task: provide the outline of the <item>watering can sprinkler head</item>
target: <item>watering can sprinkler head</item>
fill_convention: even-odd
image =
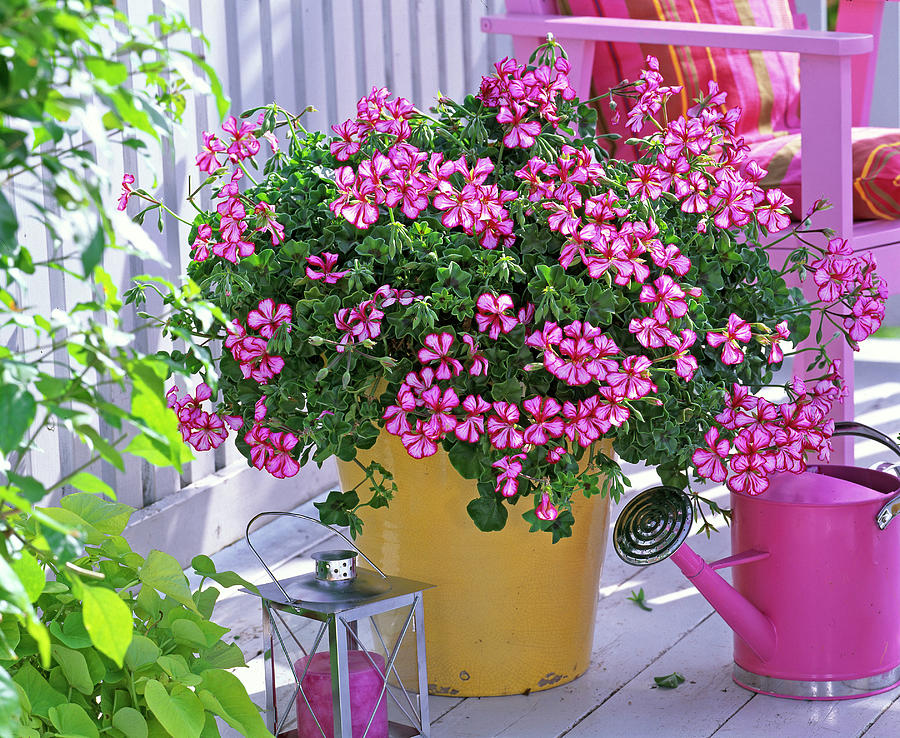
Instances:
[[[637,566],[646,566],[667,558],[676,552],[688,536],[693,520],[692,508],[688,496],[672,486],[656,486],[639,494],[621,510],[614,528],[614,547],[619,557],[627,563]]]

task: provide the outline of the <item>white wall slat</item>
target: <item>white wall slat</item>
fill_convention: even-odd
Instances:
[[[300,106],[313,105],[317,110],[303,117],[303,126],[309,130],[325,130],[332,112],[328,110],[327,87],[324,71],[325,67],[325,54],[324,3],[316,2],[301,3],[302,11],[302,56],[295,62],[304,76],[304,88],[305,98],[300,99]]]
[[[293,113],[298,113],[301,107],[298,100],[296,81],[298,70],[297,64],[293,62],[295,51],[292,39],[294,20],[291,8],[293,4],[290,0],[268,0],[269,7],[268,28],[263,21],[260,28],[262,36],[261,43],[270,45],[273,64],[273,86],[268,101],[277,101],[282,108]]]
[[[335,80],[331,123],[340,122],[355,115],[357,100],[361,97],[359,76],[362,64],[363,48],[356,43],[363,37],[363,28],[358,28],[359,20],[352,0],[340,0],[331,4],[331,45],[334,55],[333,69]]]

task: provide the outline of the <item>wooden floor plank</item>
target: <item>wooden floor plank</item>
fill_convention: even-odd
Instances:
[[[883,694],[861,699],[828,702],[795,700],[756,695],[753,700],[729,720],[714,734],[716,738],[742,738],[755,735],[815,736],[820,735],[829,735],[845,737],[860,736],[900,694],[900,689]],[[894,738],[900,735],[900,719],[893,724],[897,729],[882,735]],[[870,731],[864,734],[869,738],[875,734]]]
[[[621,564],[613,553],[608,561],[610,575],[620,572],[631,573],[631,579],[619,580],[599,602],[596,622],[591,666],[583,676],[571,683],[549,690],[518,696],[469,699],[450,711],[433,726],[434,738],[459,738],[497,736],[508,738],[545,738],[562,734],[619,689],[711,614],[711,608],[669,561],[641,569]],[[701,554],[715,559],[726,554],[728,543],[724,536],[709,538],[694,536],[691,542]],[[663,600],[650,612],[645,612],[627,599],[629,592],[643,586],[646,594]],[[730,662],[731,639],[727,637],[728,655],[721,663]]]
[[[867,738],[895,738],[900,735],[900,691],[895,690],[890,693],[894,700],[881,712],[872,716],[872,722],[867,731],[862,734]]]
[[[729,628],[718,616],[711,614],[567,733],[565,738],[595,738],[602,735],[614,735],[618,738],[671,738],[675,736],[708,736],[751,699],[752,695],[730,681],[732,638]],[[668,675],[674,672],[682,674],[687,681],[674,690],[655,687],[654,677]]]

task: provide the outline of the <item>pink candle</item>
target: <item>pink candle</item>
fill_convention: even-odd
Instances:
[[[368,732],[364,738],[388,738],[387,694],[381,695],[383,680],[379,672],[362,651],[352,650],[348,652],[352,733],[353,738],[362,738],[370,717],[376,713]],[[311,662],[302,683],[303,690],[327,738],[334,738],[334,727],[330,657],[327,652],[318,652],[309,657],[300,658],[294,666],[298,678],[302,675],[308,660]],[[321,738],[322,733],[302,696],[298,693],[297,700],[298,738]],[[368,657],[384,672],[386,660],[379,654],[368,651]]]

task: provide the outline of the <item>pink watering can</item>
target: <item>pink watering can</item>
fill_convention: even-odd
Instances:
[[[672,487],[655,487],[639,494],[622,509],[614,529],[614,545],[621,559],[635,565],[648,565],[670,557],[735,632],[733,681],[752,691],[782,697],[819,700],[848,699],[882,693],[900,684],[900,521],[891,522],[900,512],[900,466],[883,470],[819,464],[800,474],[783,473],[772,476],[769,489],[759,497],[731,492],[733,556],[708,564],[685,543],[693,519],[690,496]],[[880,441],[900,456],[900,446],[880,432],[857,423],[838,423],[835,435],[859,435]],[[733,587],[715,572],[733,566]]]

